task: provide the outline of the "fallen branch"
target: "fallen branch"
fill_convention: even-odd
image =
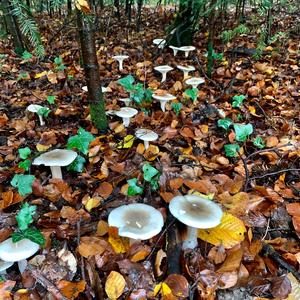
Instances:
[[[266,177],[280,174],[286,172],[296,171],[300,171],[300,169],[298,168],[291,168],[289,169],[284,169],[274,172],[264,174],[260,176],[251,177],[250,180],[265,178]]]

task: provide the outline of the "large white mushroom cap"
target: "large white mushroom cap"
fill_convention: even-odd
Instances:
[[[158,48],[163,48],[165,46],[166,40],[164,39],[154,39],[153,42],[153,44],[158,45]]]
[[[162,65],[160,66],[154,67],[155,70],[161,73],[166,73],[172,70],[173,70],[173,68],[167,65]]]
[[[193,66],[185,66],[177,65],[177,68],[182,71],[186,72],[190,72],[195,70],[195,67]]]
[[[0,274],[6,273],[4,271],[10,267],[15,263],[13,262],[8,262],[0,260]]]
[[[7,262],[14,262],[29,258],[39,250],[39,244],[35,243],[28,239],[23,239],[20,241],[16,243],[12,243],[12,238],[10,238],[0,243],[0,259]]]
[[[135,132],[135,136],[140,139],[144,141],[154,141],[158,139],[158,134],[151,130],[147,129],[139,129]]]
[[[115,55],[117,56],[112,56],[112,58],[118,61],[122,61],[129,58],[129,56],[127,55]]]
[[[122,118],[130,118],[136,115],[139,112],[135,109],[130,107],[124,107],[120,108],[120,110],[116,111],[115,110],[115,115],[116,115]]]
[[[77,155],[76,151],[61,149],[56,149],[42,154],[38,157],[34,159],[33,164],[35,165],[56,166],[66,166],[70,164],[76,159]]]
[[[210,200],[194,195],[188,195],[184,196],[177,196],[172,199],[169,204],[169,209],[173,216],[177,218],[181,222],[188,226],[195,228],[211,228],[215,227],[220,224],[222,216],[222,210],[217,204]]]
[[[158,95],[154,93],[152,96],[154,99],[159,101],[161,106],[162,111],[165,112],[166,103],[169,101],[176,99],[176,97],[171,94],[167,93],[164,95]]]
[[[196,48],[193,46],[182,46],[178,48],[182,51],[194,51]]]
[[[109,226],[113,226],[119,228],[119,235],[122,236],[140,240],[145,240],[149,239],[158,234],[161,230],[164,224],[163,217],[161,213],[156,209],[149,205],[139,203],[124,205],[114,209],[109,215],[108,220]]]
[[[41,109],[44,108],[43,106],[35,104],[30,104],[27,108],[27,110],[31,112],[36,113]]]
[[[187,79],[185,82],[186,84],[194,86],[192,87],[194,88],[198,88],[196,87],[200,84],[203,84],[205,82],[204,78],[198,77],[200,78],[196,77],[194,77]]]

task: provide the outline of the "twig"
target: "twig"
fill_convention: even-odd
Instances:
[[[285,172],[296,171],[300,171],[300,169],[298,168],[291,168],[289,169],[284,169],[274,172],[264,174],[260,176],[251,177],[250,180],[265,178],[266,177],[280,174]]]
[[[268,218],[267,225],[267,227],[264,235],[261,240],[264,241],[268,233],[269,229],[270,222],[270,218]]]
[[[264,152],[273,152],[277,153],[277,151],[281,148],[283,148],[289,146],[295,146],[289,143],[288,143],[277,147],[276,147],[265,149],[259,150],[254,152],[246,157],[245,160],[249,160],[251,157]]]

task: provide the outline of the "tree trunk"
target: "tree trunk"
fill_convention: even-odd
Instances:
[[[96,54],[95,41],[94,37],[93,24],[89,20],[85,19],[82,13],[77,10],[77,23],[81,47],[82,57],[88,91],[88,97],[90,105],[90,113],[92,122],[95,127],[101,132],[106,132],[108,126],[107,119],[105,112],[105,105],[101,88],[99,72],[99,67]]]
[[[143,3],[143,0],[137,0],[137,12],[136,27],[137,32],[139,32],[141,28],[141,15]]]
[[[208,42],[208,46],[207,65],[207,75],[210,79],[211,78],[214,62],[213,54],[214,48],[215,28],[215,5],[217,1],[218,0],[211,0],[210,9],[209,20],[208,24],[209,28]]]
[[[67,0],[68,15],[70,16],[72,13],[72,0]]]
[[[114,0],[115,11],[115,15],[118,19],[120,21],[121,14],[120,13],[120,4],[119,0]]]
[[[13,44],[15,49],[15,52],[20,55],[25,51],[25,47],[23,42],[22,35],[19,28],[16,18],[12,13],[11,7],[11,3],[7,0],[2,0],[4,13],[5,19],[9,33],[11,34],[13,40]]]

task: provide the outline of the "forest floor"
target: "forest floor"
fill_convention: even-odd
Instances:
[[[155,13],[147,9],[143,15],[142,32],[136,33],[134,24],[128,26],[126,19],[116,20],[108,10],[99,21],[96,41],[101,80],[108,91],[104,95],[107,110],[116,110],[123,105],[117,99],[129,97],[128,92],[116,81],[130,74],[145,86],[162,93],[167,92],[178,97],[173,103],[181,103],[181,107],[168,103],[165,113],[160,110],[159,103],[133,104],[139,111],[126,129],[119,117],[109,115],[109,133],[101,134],[91,125],[87,93],[81,89],[86,85],[77,42],[75,25],[63,21],[61,17],[41,16],[39,23],[46,48],[46,57],[40,61],[35,56],[22,58],[15,55],[8,41],[0,41],[0,78],[1,82],[0,127],[0,241],[7,239],[16,228],[16,215],[25,201],[36,206],[35,225],[44,235],[47,244],[30,261],[22,275],[15,264],[0,278],[0,299],[173,299],[300,299],[299,273],[300,253],[299,237],[300,229],[300,171],[299,130],[300,64],[299,35],[286,30],[295,27],[297,17],[278,15],[274,21],[275,32],[282,31],[285,35],[266,47],[258,60],[244,49],[254,49],[258,38],[257,31],[261,24],[247,19],[252,28],[251,33],[240,36],[225,45],[217,38],[215,52],[223,54],[215,62],[212,80],[205,76],[207,36],[206,28],[198,31],[193,44],[197,49],[186,58],[180,52],[175,58],[170,48],[159,51],[152,43],[153,38],[165,38],[163,29],[172,19],[171,10],[165,13],[160,9]],[[22,197],[10,183],[15,174],[23,174],[19,149],[29,148],[31,152],[26,159],[32,160],[44,151],[67,146],[69,138],[77,135],[80,127],[95,137],[79,154],[86,159],[85,165],[78,166],[78,173],[63,168],[63,180],[51,179],[50,167],[30,165],[29,172],[36,177],[30,193]],[[183,228],[168,214],[168,204],[175,195],[198,194],[213,199],[221,205],[225,214],[218,228],[199,232],[198,248],[179,252]],[[152,239],[129,245],[128,239],[120,237],[115,229],[107,227],[108,214],[119,205],[137,202],[146,203],[160,210],[166,220],[162,232]],[[183,80],[183,73],[175,67],[179,64],[195,66],[194,77],[204,77],[205,83],[199,86],[198,98],[194,102],[184,92],[189,88]],[[137,128],[147,128],[156,132],[160,138],[147,150],[132,136]],[[26,111],[28,104],[41,104],[51,110],[44,126],[40,125],[37,116]],[[146,180],[142,168],[147,163],[159,171],[156,181],[156,188]],[[166,83],[160,83],[160,76],[152,67],[165,64],[175,68],[168,74]],[[110,57],[117,54],[129,54],[129,59],[124,61],[124,71],[119,71],[116,62]],[[135,187],[143,192],[129,197],[127,180],[138,178]]]

